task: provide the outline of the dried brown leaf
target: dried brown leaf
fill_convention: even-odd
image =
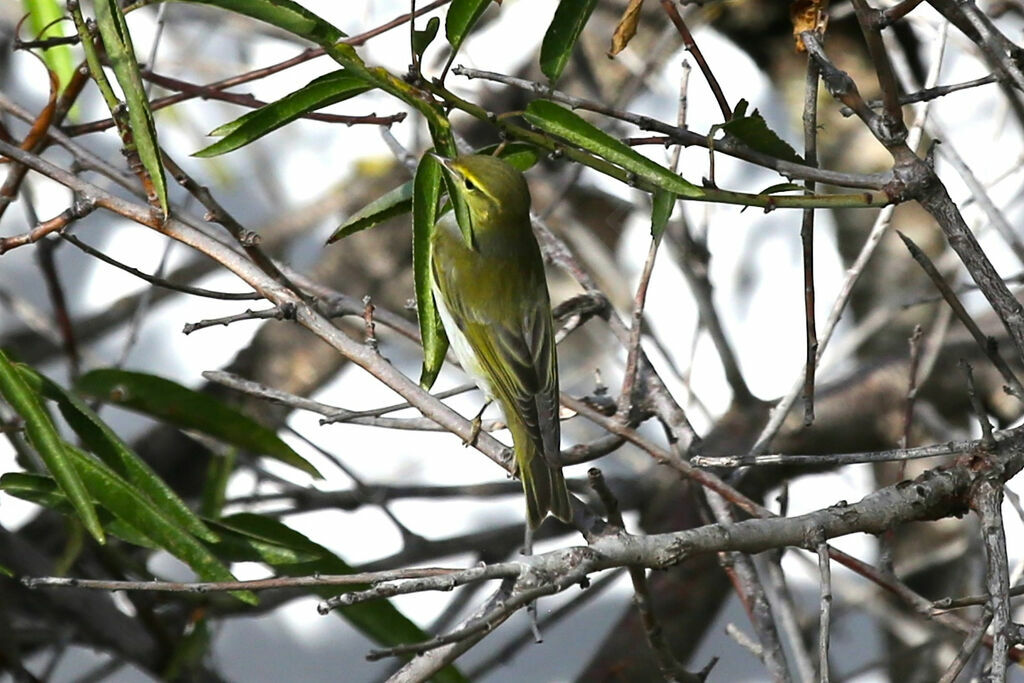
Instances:
[[[612,58],[624,49],[636,33],[639,21],[643,0],[630,0],[613,34],[611,48],[608,53],[608,57]]]
[[[802,54],[806,49],[800,36],[803,31],[817,31],[824,34],[827,23],[827,13],[828,0],[792,0],[790,11],[796,50]]]

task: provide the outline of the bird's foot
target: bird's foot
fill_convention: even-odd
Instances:
[[[491,401],[487,400],[483,405],[480,410],[471,421],[472,428],[469,437],[463,440],[463,446],[468,447],[474,445],[482,429],[482,417],[484,412],[489,405]]]

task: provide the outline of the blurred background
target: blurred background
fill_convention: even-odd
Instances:
[[[462,566],[514,557],[521,547],[522,501],[519,485],[453,434],[322,423],[318,413],[295,411],[205,383],[202,371],[225,369],[272,387],[355,411],[401,403],[399,396],[292,322],[249,320],[183,333],[183,325],[240,313],[253,303],[193,297],[152,286],[55,238],[0,256],[0,347],[65,385],[71,379],[44,267],[54,263],[85,369],[114,366],[156,374],[227,400],[271,427],[326,476],[319,482],[269,459],[241,457],[228,486],[226,510],[269,514],[333,551],[358,570],[417,565]],[[745,453],[758,436],[772,402],[798,383],[805,358],[800,212],[681,202],[671,220],[650,281],[642,347],[711,454]],[[231,154],[203,160],[190,155],[214,141],[207,133],[247,111],[235,104],[195,97],[155,112],[164,150],[248,228],[258,233],[267,252],[314,282],[415,322],[408,214],[325,248],[326,238],[367,203],[412,178],[396,149],[417,157],[431,144],[422,118],[390,96],[372,91],[323,111],[338,114],[408,115],[388,128],[301,119]],[[867,263],[820,366],[816,425],[803,430],[799,402],[769,452],[828,453],[897,448],[902,434],[911,335],[918,324],[931,336],[946,316],[929,282],[890,228]],[[470,679],[490,681],[647,680],[657,677],[632,613],[630,582],[619,573],[539,602],[544,643],[533,644],[525,614],[516,615],[457,662]],[[224,614],[211,625],[210,646],[194,676],[228,680],[381,681],[395,665],[363,659],[373,643],[342,618],[316,614],[316,597],[268,593],[260,609]],[[1022,269],[969,182],[978,182],[1016,233],[1022,220],[1020,100],[993,83],[930,101],[924,145],[940,141],[935,167],[995,266],[1009,279]],[[667,122],[676,122],[686,71],[686,127],[707,135],[722,117],[709,88],[657,2],[646,2],[634,42],[612,60],[606,54],[626,1],[600,0],[558,89]],[[650,243],[650,195],[560,159],[545,158],[528,173],[536,213],[567,247],[627,322]],[[730,103],[745,99],[800,153],[806,57],[794,48],[787,4],[734,0],[686,4],[681,10]],[[270,26],[198,4],[166,2],[132,11],[127,17],[139,60],[155,73],[198,86],[290,59],[309,47]],[[935,681],[963,640],[884,596],[864,578],[834,567],[833,681]],[[727,624],[751,634],[750,622],[714,557],[698,559],[652,577],[655,605],[675,654],[693,671],[720,657],[708,681],[766,680],[758,658],[726,633]],[[977,436],[956,358],[971,358],[987,408],[1005,427],[1020,416],[956,322],[931,346],[938,359],[917,403],[910,446]],[[978,524],[971,517],[899,529],[887,540],[893,571],[929,599],[982,592]],[[632,532],[672,530],[703,522],[688,485],[639,450],[624,446],[599,461],[566,468],[567,478],[583,481],[595,463],[611,481]],[[169,280],[237,292],[243,284],[200,254],[108,213],[97,212],[76,223],[73,234],[115,260]],[[455,64],[543,82],[536,58],[556,2],[506,0],[488,9],[455,58]],[[79,637],[83,625],[49,607],[40,610],[32,637],[21,634],[25,668],[44,681],[151,680],[155,674]],[[973,44],[924,3],[885,37],[907,83],[919,88],[931,71],[941,84],[965,82],[991,72]],[[790,516],[851,500],[940,463],[916,461],[905,475],[893,466],[856,465],[819,473],[777,470],[752,486],[773,510],[783,494]],[[108,405],[101,415],[187,499],[198,493],[211,458],[223,457],[219,445]],[[822,325],[878,216],[878,210],[817,211],[814,248],[817,318]],[[597,318],[569,334],[559,348],[562,390],[578,397],[620,387],[627,353]],[[46,73],[36,58],[12,48],[22,6],[0,5],[3,124],[20,139],[28,128],[14,110],[37,112],[48,98]],[[856,117],[844,118],[822,89],[818,156],[823,167],[858,173],[884,172],[893,162]],[[791,592],[795,630],[812,643],[817,630],[818,571],[813,553],[792,549],[757,557],[758,571]],[[0,491],[0,523],[4,533],[51,560],[66,548],[66,529],[59,517]],[[869,99],[877,96],[875,76],[849,2],[833,2],[825,47]],[[394,606],[429,634],[450,629],[488,594],[471,588],[395,598]],[[69,191],[33,172],[0,222],[0,236],[15,235],[67,208]],[[301,2],[352,37],[409,12],[408,1]],[[125,172],[115,131],[83,132],[108,113],[90,84],[64,127],[83,148]],[[957,286],[969,281],[928,216],[915,205],[898,206],[890,224],[915,239]],[[523,110],[536,93],[449,73],[449,89],[495,113]],[[337,66],[321,56],[234,88],[269,103]],[[709,282],[717,316],[754,402],[739,407],[693,290]],[[717,153],[713,177],[719,187],[754,193],[786,180],[773,172]],[[368,39],[358,50],[364,61],[404,75],[410,62],[407,24]],[[381,354],[414,379],[422,360],[419,346],[378,324]],[[1010,39],[1019,39],[1024,16],[1016,3],[980,2]],[[495,129],[455,113],[451,122],[469,148],[500,142]],[[680,174],[697,185],[711,173],[706,148],[678,150]],[[1012,578],[1020,578],[1022,524],[1010,498],[1005,513]],[[578,417],[563,422],[563,448],[598,439],[602,430]],[[552,266],[548,280],[556,306],[584,291],[566,271]],[[146,557],[149,573],[187,581],[191,572],[166,552]],[[24,630],[27,595],[9,586],[0,620]],[[878,539],[856,534],[834,545],[868,562],[879,562]],[[568,528],[548,523],[536,545],[538,552],[581,542]],[[439,76],[449,53],[440,38],[424,54],[425,77]],[[446,400],[464,416],[474,416],[483,400],[475,389]],[[619,139],[649,135],[610,118],[587,117]],[[202,217],[204,209],[172,182],[174,210]],[[447,365],[434,392],[465,385],[467,377]],[[269,576],[265,565],[240,562],[231,568],[240,579]],[[0,471],[19,470],[13,447],[0,441]],[[675,149],[649,144],[636,149],[667,165]],[[983,322],[989,310],[976,291],[962,297]],[[83,169],[88,180],[121,193],[102,171]],[[134,618],[138,608],[118,593],[113,607]],[[664,431],[652,420],[639,431],[663,443]],[[72,158],[55,146],[46,157],[66,167]],[[417,19],[418,27],[445,14],[443,5]],[[340,324],[358,338],[363,324],[356,317]],[[151,83],[151,100],[177,92]],[[430,492],[440,486],[468,487],[449,496]],[[907,107],[910,124],[921,119],[923,106]]]

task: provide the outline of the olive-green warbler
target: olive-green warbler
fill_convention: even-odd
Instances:
[[[549,512],[563,521],[571,521],[571,504],[559,463],[560,434],[557,360],[549,297],[541,254],[529,222],[530,194],[523,174],[505,161],[488,155],[468,155],[449,160],[435,155],[453,181],[450,185],[465,200],[471,224],[472,243],[467,243],[451,211],[438,222],[431,240],[431,278],[433,294],[444,327],[456,357],[486,395],[500,406],[513,439],[515,460],[525,493],[529,526],[535,529]]]

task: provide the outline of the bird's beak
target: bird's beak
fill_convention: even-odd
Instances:
[[[427,154],[438,162],[450,174],[457,175],[459,174],[457,169],[454,165],[452,160],[433,152],[428,152]]]

